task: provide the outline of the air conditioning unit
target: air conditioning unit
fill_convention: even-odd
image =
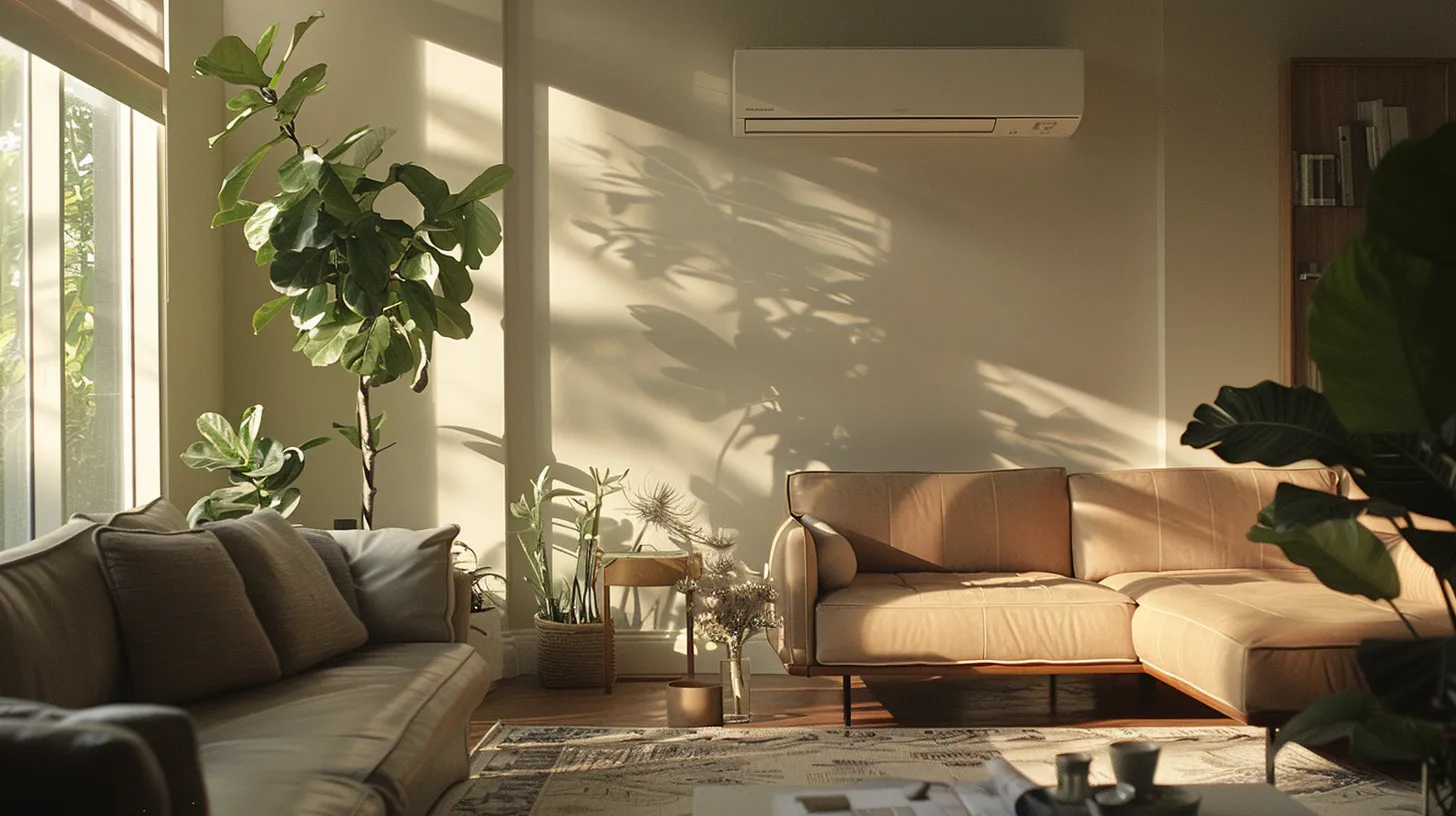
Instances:
[[[1071,136],[1078,129],[1084,106],[1084,62],[1081,50],[1060,48],[751,48],[734,52],[732,101],[735,136],[912,135],[965,136],[1058,137]]]

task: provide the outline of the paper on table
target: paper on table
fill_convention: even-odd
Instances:
[[[852,809],[823,816],[842,816],[846,813],[861,816],[969,816],[956,793],[944,784],[931,786],[926,799],[912,801],[906,795],[916,787],[913,782],[903,786],[881,787],[810,788],[776,793],[773,798],[773,816],[806,816],[807,812],[798,798],[805,795],[821,796],[839,794],[848,798]]]
[[[988,761],[985,766],[990,775],[989,779],[977,782],[960,782],[955,785],[954,789],[970,816],[1016,816],[1015,806],[1018,800],[1029,791],[1040,787],[1023,775],[1013,766],[1002,758],[997,757]]]

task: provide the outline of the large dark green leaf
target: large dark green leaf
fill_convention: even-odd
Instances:
[[[1277,545],[1292,562],[1310,569],[1321,582],[1332,589],[1352,595],[1360,595],[1376,600],[1390,600],[1400,597],[1400,582],[1394,562],[1383,544],[1368,528],[1352,518],[1330,520],[1306,527],[1279,530],[1272,525],[1274,508],[1270,505],[1261,511],[1259,524],[1250,529],[1247,536],[1251,541]]]
[[[241,461],[245,460],[248,452],[239,449],[237,435],[228,419],[220,414],[213,412],[205,412],[198,417],[195,424],[204,441],[221,455]]]
[[[1398,715],[1429,718],[1437,716],[1438,700],[1445,700],[1454,688],[1452,672],[1456,667],[1452,662],[1456,655],[1456,638],[1431,638],[1417,639],[1403,638],[1399,640],[1365,640],[1357,649],[1357,660],[1367,685],[1384,709]]]
[[[269,229],[269,241],[277,252],[298,251],[313,248],[324,248],[332,245],[343,226],[341,221],[323,210],[321,197],[316,192],[310,194],[295,205],[277,215]]]
[[[436,299],[429,286],[422,281],[406,280],[401,286],[399,296],[410,319],[421,333],[432,334],[437,330]]]
[[[388,317],[379,317],[366,321],[369,325],[345,345],[341,362],[346,369],[360,376],[369,376],[383,382],[391,381],[411,369],[412,357],[407,338],[395,330]]]
[[[286,193],[296,193],[315,188],[324,166],[323,158],[313,148],[305,148],[284,160],[279,166],[277,175],[280,189]]]
[[[324,17],[323,11],[315,11],[305,20],[295,24],[292,35],[282,58],[270,78],[265,78],[264,83],[275,89],[295,49],[308,29],[315,23]]]
[[[462,305],[468,302],[473,292],[473,282],[469,271],[463,263],[448,255],[440,254],[436,256],[439,271],[439,281],[442,293],[445,298]]]
[[[220,132],[208,138],[208,147],[213,147],[220,141],[232,133],[255,115],[270,108],[270,105],[264,104],[249,107],[244,109],[231,119]]]
[[[218,212],[232,211],[238,204],[245,186],[269,151],[286,138],[280,135],[259,147],[241,162],[230,170],[225,177],[218,196]]]
[[[1437,429],[1456,411],[1456,324],[1456,268],[1439,269],[1426,260],[1399,250],[1390,243],[1366,233],[1355,237],[1327,268],[1311,299],[1309,322],[1311,356],[1320,368],[1324,392],[1343,425],[1353,431],[1398,432]]]
[[[239,450],[252,451],[259,438],[264,409],[262,405],[255,404],[245,409],[237,428],[239,439]]]
[[[382,155],[384,145],[394,134],[397,130],[390,128],[373,128],[358,140],[351,164],[361,169],[365,169]]]
[[[260,204],[255,212],[248,219],[244,227],[244,234],[251,249],[261,252],[264,248],[272,250],[269,238],[272,225],[282,212],[295,206],[305,195],[301,193],[281,193]],[[271,254],[267,260],[261,259],[257,262],[261,265],[271,259]]]
[[[472,203],[462,210],[466,215],[462,240],[462,260],[470,269],[478,268],[483,261],[483,257],[491,255],[497,250],[502,241],[502,229],[499,221],[493,211],[481,201]]]
[[[1397,517],[1404,514],[1404,509],[1382,499],[1356,500],[1336,494],[1306,488],[1287,482],[1278,484],[1272,508],[1272,525],[1277,531],[1313,525],[1324,521],[1354,519],[1367,512],[1384,517]]]
[[[290,298],[285,295],[266,302],[255,311],[252,320],[253,333],[257,335],[260,331],[289,305]]]
[[[290,297],[304,295],[307,291],[324,283],[328,268],[328,252],[323,250],[308,250],[304,252],[288,252],[279,254],[270,267],[269,276],[272,287],[281,294]]]
[[[1456,266],[1456,197],[1456,125],[1446,124],[1429,138],[1404,142],[1392,148],[1381,160],[1370,181],[1366,208],[1368,230],[1382,236],[1400,249],[1446,267]]]
[[[281,490],[289,486],[302,474],[305,464],[304,455],[301,449],[296,447],[289,447],[282,450],[283,460],[277,472],[264,478],[260,485],[265,491],[274,492]]]
[[[259,41],[254,50],[255,54],[260,66],[264,66],[271,53],[278,29],[278,25],[275,23],[267,28],[260,37]],[[266,68],[264,70],[266,74]]]
[[[345,345],[357,335],[363,325],[362,321],[356,318],[350,320],[337,322],[327,321],[303,335],[306,339],[301,350],[307,356],[315,367],[324,367],[333,365],[341,359]]]
[[[464,205],[487,197],[503,189],[513,177],[513,169],[507,165],[499,164],[486,169],[459,192],[450,196],[443,207],[442,212],[450,212]]]
[[[250,219],[255,213],[259,206],[256,202],[240,201],[235,206],[228,210],[217,212],[212,219],[210,226],[214,228],[238,221]]]
[[[439,266],[434,255],[427,251],[417,251],[408,256],[400,266],[398,271],[401,277],[407,280],[423,282],[432,288],[439,275]]]
[[[228,35],[218,40],[206,56],[198,58],[194,63],[194,72],[200,76],[212,76],[230,84],[264,86],[269,83],[269,77],[264,73],[254,50],[236,36]]]
[[[290,311],[293,324],[297,329],[306,330],[314,328],[333,312],[333,304],[331,299],[329,286],[321,284],[308,289],[301,297],[294,297]]]
[[[473,332],[472,322],[469,314],[463,306],[447,299],[439,298],[435,301],[437,316],[437,330],[441,335],[451,339],[468,339]]]
[[[1214,404],[1199,405],[1181,438],[1182,445],[1209,449],[1229,463],[1259,462],[1271,466],[1284,466],[1311,459],[1333,466],[1352,464],[1349,434],[1336,417],[1323,395],[1305,387],[1292,388],[1268,380],[1249,388],[1223,386]]]
[[[1396,715],[1383,710],[1373,696],[1363,691],[1345,691],[1320,699],[1295,716],[1279,730],[1276,739],[1276,750],[1291,742],[1306,745],[1323,745],[1342,738],[1348,738],[1350,751],[1356,758],[1366,761],[1418,761],[1438,755],[1443,749],[1440,726],[1436,722]]]
[[[1431,434],[1382,434],[1356,435],[1356,448],[1358,467],[1351,471],[1354,481],[1369,495],[1384,498],[1414,512],[1456,522],[1456,464],[1443,452],[1439,439]]]
[[[296,75],[282,95],[278,98],[278,121],[285,124],[293,121],[306,99],[320,89],[327,71],[327,64],[318,62]]]
[[[367,318],[379,315],[383,310],[388,289],[390,272],[381,237],[373,231],[365,231],[347,238],[346,245],[349,271],[342,284],[342,291],[345,304],[355,313]]]
[[[427,216],[432,217],[444,206],[449,195],[448,185],[422,166],[411,164],[399,164],[392,167],[391,171],[421,204]]]
[[[349,186],[338,173],[338,168],[325,163],[316,182],[317,189],[328,211],[345,223],[352,223],[363,213],[349,190]]]
[[[348,134],[325,155],[326,160],[331,162],[343,155],[350,147],[368,135],[372,131],[376,129],[372,126],[364,125],[351,130]]]
[[[1431,530],[1415,528],[1406,528],[1401,531],[1403,537],[1415,552],[1435,571],[1436,575],[1447,581],[1456,582],[1456,532]]]
[[[268,436],[257,440],[254,455],[248,464],[253,466],[242,474],[246,478],[257,480],[274,475],[283,467],[285,459],[284,446]]]

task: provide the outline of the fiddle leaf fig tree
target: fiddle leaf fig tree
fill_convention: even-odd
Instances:
[[[193,64],[196,73],[242,87],[226,104],[235,115],[209,143],[215,145],[253,117],[271,116],[278,130],[227,173],[219,192],[214,227],[242,221],[245,236],[278,296],[259,307],[251,320],[255,334],[285,313],[296,335],[293,348],[319,367],[339,365],[357,377],[356,411],[345,435],[361,452],[362,522],[372,526],[380,417],[370,413],[370,390],[408,375],[415,392],[426,389],[436,335],[463,340],[473,332],[466,304],[474,290],[471,275],[500,245],[503,236],[497,216],[482,200],[503,189],[514,173],[507,165],[490,166],[460,190],[452,192],[447,183],[416,163],[394,163],[382,172],[370,173],[393,130],[367,125],[357,127],[331,145],[299,133],[299,118],[309,99],[326,89],[327,64],[313,64],[283,80],[303,34],[324,15],[317,11],[295,26],[281,58],[268,68],[279,26],[268,27],[254,47],[235,36],[225,36]],[[413,222],[383,215],[374,209],[381,192],[400,184],[419,204],[423,215]],[[272,195],[258,202],[244,198],[245,188],[271,152],[279,147],[289,152],[278,168]]]

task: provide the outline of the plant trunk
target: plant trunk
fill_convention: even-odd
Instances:
[[[356,421],[360,444],[362,485],[361,522],[362,529],[372,529],[375,496],[377,491],[375,484],[375,459],[377,455],[377,442],[374,437],[370,408],[370,377],[360,377],[358,383]]]

